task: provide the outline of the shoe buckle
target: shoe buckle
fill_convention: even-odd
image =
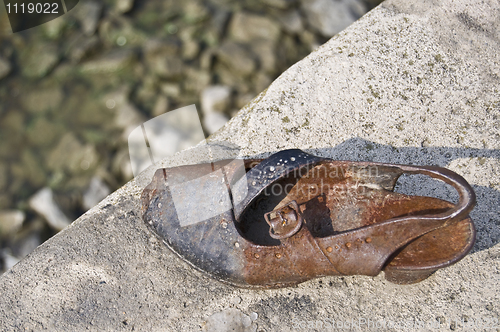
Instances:
[[[302,218],[299,212],[299,208],[297,202],[294,200],[286,205],[280,208],[264,214],[265,221],[270,225],[269,233],[272,238],[277,239],[282,239],[290,237],[297,233],[300,228],[302,224]]]

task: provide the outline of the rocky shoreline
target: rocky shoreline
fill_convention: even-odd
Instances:
[[[5,271],[40,244],[132,177],[127,144],[127,133],[134,127],[151,118],[183,106],[197,104],[206,136],[214,132],[285,70],[375,6],[381,1],[342,0],[250,0],[234,2],[222,0],[156,1],[110,0],[104,2],[83,1],[68,14],[35,28],[12,35],[3,7],[0,12],[0,159],[0,271]]]

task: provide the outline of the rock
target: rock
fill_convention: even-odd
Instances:
[[[183,11],[184,15],[184,19],[186,22],[191,24],[200,22],[208,18],[210,14],[208,10],[202,3],[195,1],[185,1],[184,4],[184,9]]]
[[[308,30],[304,30],[299,34],[299,38],[302,45],[307,45],[310,52],[311,51],[312,51],[321,45],[318,42],[317,36],[312,32]]]
[[[83,195],[83,207],[88,210],[96,205],[103,199],[111,192],[109,187],[98,177],[94,176],[91,180],[88,188]]]
[[[30,222],[25,224],[20,231],[15,234],[9,241],[11,245],[10,248],[12,255],[18,258],[22,258],[28,255],[42,243],[41,234],[45,233],[47,229],[47,224],[43,217],[37,217],[31,218]]]
[[[268,18],[263,16],[241,12],[237,12],[234,16],[231,21],[229,29],[229,33],[234,40],[247,43],[259,39],[267,39],[275,42],[279,37],[280,33],[280,28],[279,24]]]
[[[21,235],[20,237],[16,237],[15,242],[12,247],[13,254],[19,258],[23,258],[29,254],[39,246],[43,242],[40,235],[44,230],[43,228],[38,230],[34,230]],[[43,223],[44,228],[46,228],[46,223],[41,220]],[[24,231],[21,232],[24,233]]]
[[[190,60],[194,59],[199,54],[200,48],[200,44],[197,42],[193,40],[188,40],[183,43],[182,54],[183,59]]]
[[[143,109],[150,110],[154,107],[154,103],[158,94],[158,82],[159,80],[157,76],[151,75],[144,75],[142,79],[142,83],[136,88],[134,98],[136,103]]]
[[[156,117],[144,123],[143,127],[138,127],[133,130],[128,138],[128,143],[130,159],[134,175],[136,176],[151,164],[182,150],[190,148],[205,140],[205,137],[195,105],[190,105],[166,113]],[[144,133],[147,137],[149,148],[146,144]]]
[[[130,102],[126,102],[117,109],[115,120],[115,125],[123,129],[122,138],[126,141],[129,135],[133,129],[140,125],[145,121],[144,117],[135,106],[135,105]]]
[[[259,0],[263,3],[270,6],[281,9],[284,9],[288,8],[297,2],[297,0]]]
[[[21,228],[25,219],[25,215],[24,212],[17,210],[12,210],[8,211],[0,211],[0,238],[5,238],[14,234]]]
[[[8,164],[6,163],[0,163],[0,192],[5,192],[9,182],[8,169]]]
[[[65,171],[71,174],[78,174],[95,168],[99,158],[94,146],[88,144],[84,145],[71,133],[66,133],[61,139],[59,143],[51,152],[47,161],[47,168],[53,171]]]
[[[59,127],[54,121],[50,121],[45,117],[37,117],[28,127],[27,133],[27,137],[31,145],[39,147],[50,146],[59,135],[63,132],[64,128],[59,125]]]
[[[147,61],[151,61],[151,57],[152,58],[160,56],[173,55],[177,55],[181,48],[181,44],[179,40],[175,38],[165,40],[163,39],[154,38],[147,41],[144,46],[144,55]]]
[[[151,67],[151,71],[161,78],[168,79],[176,79],[180,78],[183,72],[183,68],[184,64],[182,60],[176,56],[167,56],[163,58],[156,58],[154,62],[150,63]]]
[[[210,72],[203,70],[199,70],[193,67],[188,67],[186,71],[186,76],[184,82],[184,90],[195,93],[197,95],[205,88],[210,84],[212,76]]]
[[[133,63],[136,58],[136,55],[133,49],[118,49],[111,52],[102,56],[98,59],[85,62],[81,66],[81,72],[85,74],[111,73],[115,73],[123,70],[128,67]]]
[[[276,51],[276,47],[274,43],[267,41],[252,44],[252,51],[258,56],[260,65],[260,69],[264,70],[265,72],[272,73],[276,73],[277,69],[277,62],[276,58],[277,56]],[[263,91],[258,89],[257,89],[257,91]]]
[[[251,53],[247,50],[240,44],[231,41],[227,41],[219,48],[217,52],[217,56],[220,61],[225,64],[233,71],[238,74],[245,75],[252,74],[256,67],[255,59]]]
[[[157,116],[163,114],[167,112],[169,107],[169,102],[167,97],[165,96],[159,96],[156,101],[155,105],[152,112],[153,116]]]
[[[109,109],[113,109],[115,111],[114,122],[114,126],[123,130],[122,138],[126,140],[131,130],[140,125],[146,120],[134,104],[130,102],[129,98],[130,92],[130,87],[124,86],[112,92],[105,95],[102,101]]]
[[[134,0],[117,0],[115,3],[115,11],[118,13],[123,14],[128,12],[133,8],[134,4]]]
[[[12,202],[12,198],[10,195],[6,194],[0,194],[0,209],[7,209],[11,207],[13,203]]]
[[[129,98],[131,90],[129,86],[123,85],[125,86],[122,86],[116,90],[105,95],[101,102],[103,103],[110,109],[118,108],[125,104],[129,101]]]
[[[69,56],[73,63],[78,63],[90,55],[97,50],[100,44],[99,38],[96,35],[86,38],[82,41],[78,42],[71,50]]]
[[[200,64],[200,68],[204,70],[211,70],[213,62],[213,59],[216,53],[216,49],[212,48],[208,48],[202,52],[199,58]]]
[[[9,250],[1,250],[0,252],[0,256],[2,259],[3,263],[3,267],[1,272],[4,272],[10,269],[11,268],[20,261],[20,259],[12,255]]]
[[[235,106],[239,109],[243,108],[244,107],[252,101],[256,96],[254,93],[247,93],[243,94],[239,94],[236,100]]]
[[[227,109],[231,102],[231,88],[227,86],[218,85],[214,86],[210,86],[204,89],[201,94],[201,107],[202,111],[205,116],[209,114],[220,113],[224,113]]]
[[[85,35],[90,36],[94,34],[97,28],[102,11],[103,4],[97,1],[89,0],[90,1],[85,1],[80,4],[77,8],[77,12],[75,14],[81,25],[81,29]]]
[[[303,9],[306,15],[307,20],[310,25],[325,37],[330,37],[340,32],[364,14],[365,10],[361,2],[354,0],[345,0],[341,1],[329,0],[301,0]]]
[[[148,67],[151,73],[162,78],[169,78],[174,79],[179,77],[183,71],[183,63],[179,56],[181,49],[181,44],[179,40],[174,38],[168,40],[154,39],[151,40],[146,43],[144,49],[144,62]]]
[[[269,76],[262,72],[258,72],[254,77],[253,81],[253,85],[254,85],[256,91],[263,91],[269,87],[269,86],[272,82],[272,80]]]
[[[204,327],[203,326],[203,331],[210,332],[227,332],[231,331],[238,332],[255,332],[257,329],[257,325],[253,323],[251,317],[243,313],[239,310],[234,308],[229,308],[219,312],[217,312],[209,316]]]
[[[179,57],[179,53],[181,49],[181,43],[178,39],[166,40],[155,39],[148,42],[145,46],[144,54],[145,62],[149,67],[151,72],[160,77],[165,78],[177,78],[182,74],[184,62]]]
[[[45,219],[52,228],[58,231],[62,230],[72,222],[66,217],[57,204],[54,200],[53,193],[50,188],[46,187],[38,192],[29,200],[29,204],[32,209],[44,217]]]
[[[224,35],[227,24],[228,21],[231,15],[231,11],[218,7],[212,17],[212,18],[210,26],[214,28],[214,30],[219,38],[223,36]]]
[[[65,16],[61,16],[57,18],[45,23],[41,26],[44,31],[46,36],[51,39],[56,39],[60,38],[62,34],[68,25],[68,23]]]
[[[41,78],[45,76],[56,66],[59,61],[59,57],[58,48],[56,45],[44,43],[35,43],[34,46],[26,49],[21,56],[21,63],[23,64],[21,68],[23,75],[29,78]]]
[[[22,99],[23,106],[31,113],[41,113],[47,111],[53,110],[57,110],[60,106],[63,100],[64,96],[61,86],[53,86],[53,87],[39,88],[40,89],[30,90]]]
[[[109,15],[103,18],[99,26],[99,37],[102,44],[109,48],[114,48],[118,46],[122,47],[126,45],[129,46],[137,46],[142,48],[150,38],[146,32],[138,28],[128,16],[120,16],[116,15]]]
[[[23,178],[29,181],[29,184],[33,187],[42,187],[47,179],[47,175],[45,172],[43,167],[41,167],[43,160],[41,157],[34,153],[34,149],[29,149],[25,148],[20,152],[21,158],[21,167],[18,167],[23,174],[22,175]]]
[[[113,173],[119,176],[123,177],[124,180],[131,180],[134,176],[131,162],[128,149],[123,149],[116,153],[112,162],[112,169]]]
[[[11,66],[8,60],[1,57],[0,58],[0,80],[5,77],[9,74],[11,70]]]
[[[247,93],[253,90],[253,87],[251,81],[251,76],[247,76],[239,75],[235,74],[235,72],[223,64],[217,63],[214,68],[216,80],[218,84],[230,86],[236,94]]]
[[[181,92],[181,88],[179,84],[173,83],[164,83],[160,85],[160,89],[162,92],[164,94],[169,97],[176,98],[180,96]]]
[[[228,117],[222,114],[218,113],[209,113],[203,117],[203,126],[206,131],[210,134],[214,133],[227,123],[229,119]]]
[[[282,24],[283,29],[287,32],[292,34],[296,34],[299,33],[304,30],[304,28],[301,16],[298,10],[292,10],[280,15],[277,16],[278,21]]]

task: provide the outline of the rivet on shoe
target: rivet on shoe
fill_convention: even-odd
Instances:
[[[348,248],[350,248],[351,247],[351,243],[349,242],[348,242],[344,245]]]
[[[237,242],[235,242],[234,245],[237,249],[238,248],[240,247],[240,244]]]
[[[291,157],[290,159],[291,161],[295,161],[295,157]]]
[[[368,243],[369,243],[373,240],[369,237],[367,238],[366,238],[365,242]]]
[[[333,248],[332,247],[327,247],[326,249],[328,253],[329,251],[329,253],[333,251]]]
[[[282,254],[280,253],[276,253],[275,256],[278,260],[279,259],[282,257]]]
[[[255,252],[254,257],[258,259],[259,257],[260,259],[260,256],[257,252],[256,254]]]

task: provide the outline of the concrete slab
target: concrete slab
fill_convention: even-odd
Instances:
[[[434,164],[447,167],[464,176],[475,187],[479,202],[472,214],[478,229],[478,240],[472,253],[455,265],[441,270],[421,283],[405,286],[390,284],[382,277],[326,277],[281,290],[244,290],[225,285],[194,270],[180,260],[155,238],[141,220],[139,198],[144,185],[152,178],[153,168],[123,187],[36,250],[0,278],[0,326],[3,331],[33,330],[162,331],[226,330],[230,327],[235,331],[322,331],[342,327],[351,330],[416,330],[499,329],[500,297],[500,210],[500,122],[500,7],[498,1],[432,0],[414,1],[387,1],[291,68],[217,133],[212,136],[212,140],[225,140],[241,146],[241,156],[264,156],[285,148],[297,147],[319,155],[341,159],[362,160],[415,164]],[[452,192],[429,180],[405,178],[398,187],[400,191],[453,199]],[[163,162],[163,166],[181,165],[198,161],[187,153]]]

